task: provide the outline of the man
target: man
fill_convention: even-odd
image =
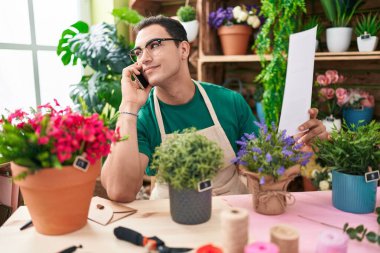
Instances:
[[[244,193],[248,190],[239,178],[236,168],[231,162],[238,148],[235,142],[245,133],[259,132],[254,123],[255,119],[248,105],[240,94],[216,85],[201,83],[192,80],[189,72],[188,63],[190,48],[184,28],[178,21],[162,16],[155,16],[143,20],[135,28],[137,35],[135,43],[136,47],[130,52],[136,63],[124,69],[121,82],[122,100],[119,110],[120,114],[117,125],[120,129],[120,135],[130,135],[127,141],[115,144],[103,167],[101,177],[102,183],[111,199],[122,202],[129,202],[134,200],[141,187],[145,170],[149,173],[149,163],[155,148],[174,131],[190,127],[196,127],[201,134],[218,143],[224,152],[224,166],[213,181],[214,185],[213,190],[214,194],[231,194]],[[315,108],[309,111],[311,119],[300,126],[301,131],[306,130],[301,140],[308,143],[313,137],[327,138],[327,133],[323,125],[316,117],[318,112]],[[152,192],[153,198],[167,197],[168,193],[165,185],[156,184]],[[140,89],[138,83],[132,80],[132,72],[136,75],[142,74],[150,84],[146,89]]]

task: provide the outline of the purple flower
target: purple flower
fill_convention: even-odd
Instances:
[[[268,142],[271,140],[272,136],[271,134],[268,134],[266,137],[265,141]]]
[[[253,147],[251,150],[254,152],[259,153],[257,154],[262,154],[262,150],[261,149],[257,147]]]
[[[257,161],[257,156],[255,155],[253,155],[253,160],[256,161]]]
[[[259,173],[262,173],[263,172],[263,168],[261,166],[258,170]]]
[[[281,166],[277,171],[277,172],[279,175],[283,175],[285,171],[285,170],[284,166]]]
[[[265,184],[265,179],[263,175],[260,179],[260,183],[261,185]]]
[[[266,155],[266,160],[269,164],[272,160],[272,157],[270,153],[268,152]]]
[[[298,149],[302,148],[303,145],[305,145],[301,142],[302,143],[299,143],[293,146],[294,151],[295,150],[300,150]]]
[[[245,161],[241,160],[240,161],[239,163],[244,166],[247,166],[249,164]]]
[[[284,150],[283,148],[282,153],[285,157],[289,157],[294,154],[292,151],[285,149]]]
[[[250,134],[246,133],[244,133],[244,136],[249,140],[255,139],[256,137],[254,133]]]
[[[247,144],[247,142],[242,141],[238,140],[237,142],[236,140],[236,144],[241,145],[239,146],[244,146],[244,148]]]
[[[239,158],[240,156],[240,158],[243,157],[246,153],[247,155],[247,151],[244,149],[240,149],[237,154]]]
[[[240,162],[240,157],[236,157],[230,161],[232,162],[230,163],[235,164]]]

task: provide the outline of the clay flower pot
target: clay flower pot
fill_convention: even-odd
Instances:
[[[288,169],[288,173],[284,174],[285,176],[276,182],[275,183],[271,177],[265,177],[266,184],[260,185],[260,178],[258,174],[253,172],[248,171],[247,169],[240,165],[239,167],[240,173],[247,177],[248,189],[252,195],[253,199],[253,204],[254,210],[258,213],[266,215],[278,215],[284,213],[287,205],[294,203],[294,197],[289,193],[287,191],[288,184],[296,177],[299,171],[299,166],[294,166]]]
[[[100,159],[96,163],[90,166],[86,173],[71,166],[65,166],[61,169],[43,169],[32,175],[28,175],[25,179],[14,181],[20,187],[24,200],[32,219],[34,226],[39,233],[49,235],[57,235],[69,233],[79,229],[86,225],[87,221],[89,206],[93,194],[96,178],[100,175],[101,165]],[[11,167],[13,176],[16,176],[27,169],[12,162]]]
[[[224,55],[245,55],[248,47],[249,39],[252,33],[252,27],[245,25],[233,25],[229,26],[222,26],[218,29],[218,33],[221,42]]]

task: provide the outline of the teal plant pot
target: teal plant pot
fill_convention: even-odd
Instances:
[[[333,206],[338,209],[347,212],[361,214],[370,213],[374,212],[376,203],[377,181],[366,183],[364,176],[352,175],[339,172],[333,169],[332,174],[332,198]]]
[[[256,109],[258,118],[261,123],[264,122],[265,122],[265,115],[263,106],[262,102],[256,102]]]
[[[361,108],[363,109],[344,108],[343,111],[343,117],[347,125],[351,130],[355,130],[356,128],[360,126],[369,124],[373,117],[374,109],[372,106],[371,108],[365,107]]]

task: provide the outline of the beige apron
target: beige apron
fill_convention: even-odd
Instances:
[[[197,131],[197,133],[202,135],[215,142],[223,149],[224,157],[223,166],[217,174],[213,181],[213,195],[243,194],[248,192],[246,185],[239,178],[239,174],[235,165],[231,163],[231,160],[235,158],[235,153],[221,125],[220,124],[213,107],[204,89],[198,82],[193,80],[197,86],[204,100],[213,121],[214,125],[204,129]],[[172,134],[166,134],[165,131],[160,108],[156,94],[156,89],[154,89],[154,100],[155,112],[161,136],[162,142]],[[169,198],[168,186],[157,181],[151,193],[150,199],[156,199]]]

